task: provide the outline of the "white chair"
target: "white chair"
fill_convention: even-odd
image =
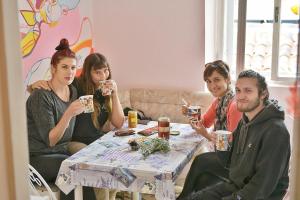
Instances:
[[[51,200],[58,200],[59,196],[59,190],[56,196],[47,183],[41,175],[29,164],[29,175],[30,191],[31,195],[38,196],[48,196],[48,199]],[[44,189],[41,189],[42,188]]]

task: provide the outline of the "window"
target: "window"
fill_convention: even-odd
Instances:
[[[299,28],[298,24],[299,20],[299,0],[236,0],[215,1],[207,0],[205,4],[215,4],[214,12],[219,13],[223,8],[222,17],[218,17],[218,14],[215,14],[215,24],[223,24],[224,30],[214,29],[215,33],[217,30],[223,32],[222,39],[220,39],[219,34],[214,33],[215,37],[214,39],[220,42],[214,42],[216,53],[219,49],[223,50],[223,54],[217,53],[206,60],[207,61],[214,59],[222,59],[228,62],[231,67],[234,78],[241,71],[245,69],[253,69],[259,72],[269,80],[278,81],[293,81],[296,76],[297,62],[297,57],[298,35]],[[208,23],[205,28],[210,28]],[[210,45],[208,41],[207,45]]]

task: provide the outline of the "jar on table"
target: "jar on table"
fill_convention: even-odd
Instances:
[[[158,137],[168,140],[170,135],[170,119],[167,117],[159,117],[158,122]]]
[[[128,111],[128,127],[131,128],[136,128],[137,126],[137,120],[138,122],[137,115],[137,111],[131,110],[132,111]]]

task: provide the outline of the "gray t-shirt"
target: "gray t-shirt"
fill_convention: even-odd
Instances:
[[[67,149],[67,142],[71,141],[73,131],[75,122],[75,117],[72,118],[69,125],[65,131],[63,136],[54,147],[49,147],[49,133],[58,123],[64,113],[68,107],[73,101],[77,99],[77,92],[74,86],[70,85],[70,101],[66,102],[60,99],[53,91],[49,91],[42,89],[35,89],[28,99],[26,103],[27,115],[28,137],[29,141],[29,147],[30,155],[54,154],[57,153],[68,154]]]

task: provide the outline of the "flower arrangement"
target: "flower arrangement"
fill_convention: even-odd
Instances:
[[[164,153],[168,153],[166,152],[170,151],[170,147],[168,141],[165,140],[160,138],[148,138],[142,137],[144,138],[139,138],[131,140],[128,142],[132,149],[133,150],[138,150],[138,148],[144,157],[145,158],[147,157],[155,152],[159,151]]]

